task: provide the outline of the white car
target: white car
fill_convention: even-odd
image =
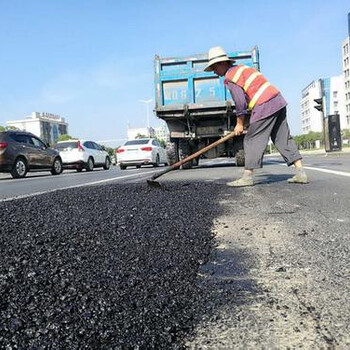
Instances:
[[[68,140],[57,142],[55,147],[59,152],[65,169],[76,169],[77,171],[81,171],[85,169],[88,171],[92,171],[96,167],[102,167],[106,170],[110,169],[111,162],[110,157],[107,151],[105,151],[104,147],[92,141],[84,140]]]
[[[143,138],[141,139],[130,140],[124,143],[121,147],[116,150],[117,157],[117,161],[119,164],[121,170],[125,170],[129,166],[136,166],[138,169],[142,165],[149,165],[158,166],[161,164],[167,165],[168,162],[165,149],[159,144],[158,140],[151,138]]]

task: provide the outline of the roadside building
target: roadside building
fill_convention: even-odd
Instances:
[[[322,95],[322,83],[321,79],[312,82],[302,90],[301,109],[301,113],[302,133],[305,134],[311,131],[320,132],[322,131],[322,113],[313,108],[315,104],[314,99],[320,98]]]
[[[160,127],[154,129],[155,131],[155,137],[160,140],[162,140],[166,142],[168,142],[170,137],[169,135],[169,131],[166,125],[165,124]]]
[[[350,129],[350,61],[350,48],[349,50],[350,44],[350,13],[348,13],[348,34],[347,38],[343,41],[342,46],[342,67],[343,75],[344,83],[343,81],[344,87],[345,112],[345,121],[341,127],[343,129]]]
[[[147,137],[155,137],[155,131],[152,127],[134,128],[129,128],[128,126],[127,131],[127,138],[128,140],[132,140],[141,135]]]
[[[51,145],[55,143],[60,135],[68,134],[68,124],[63,117],[54,114],[48,113],[34,112],[30,115],[21,120],[15,120],[5,122],[9,126],[13,126],[21,130],[30,132],[39,137]]]
[[[344,94],[343,75],[342,75],[316,80],[312,82],[302,90],[301,109],[301,113],[302,133],[305,134],[311,131],[318,132],[323,132],[323,113],[313,108],[316,104],[314,99],[324,98],[324,116],[339,114],[341,128],[346,128],[347,123],[345,111]]]

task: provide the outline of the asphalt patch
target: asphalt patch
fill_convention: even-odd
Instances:
[[[216,199],[221,189],[219,185],[193,183],[183,187],[180,183],[167,184],[167,191],[149,189],[146,184],[109,185],[70,189],[33,197],[0,203],[0,348],[19,349],[142,349],[163,348],[180,349],[184,347],[182,339],[194,326],[200,302],[196,284],[199,269],[208,259],[213,246],[212,220],[219,215],[219,206]]]

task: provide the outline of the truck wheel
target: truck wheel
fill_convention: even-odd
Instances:
[[[191,155],[191,148],[189,143],[188,140],[182,139],[179,140],[178,152],[180,160],[181,160]],[[191,169],[192,167],[192,161],[189,162],[184,164],[183,164],[181,168],[184,169]]]
[[[179,159],[178,158],[177,147],[177,143],[175,142],[168,142],[166,146],[166,152],[168,160],[168,164],[171,165],[175,164]]]
[[[244,150],[241,150],[237,151],[235,156],[236,162],[236,166],[240,166],[240,167],[245,165],[245,157]]]
[[[199,164],[199,157],[196,158],[192,160],[192,165],[194,166],[198,166]]]
[[[191,150],[191,154],[193,154],[197,152],[198,152],[199,149],[198,144],[194,144],[196,145],[192,145]],[[200,156],[192,160],[192,166],[198,166],[199,164],[199,162]]]

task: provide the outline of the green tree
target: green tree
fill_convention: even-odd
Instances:
[[[135,139],[149,138],[148,137],[148,136],[138,133],[135,137]]]
[[[161,147],[166,148],[166,142],[162,139],[156,138],[156,140],[160,143]]]
[[[14,130],[20,130],[16,127],[12,126],[0,126],[0,133],[1,131]]]
[[[62,141],[66,141],[68,140],[75,139],[75,138],[67,134],[63,134],[59,136],[57,140],[57,142]]]
[[[114,148],[109,147],[105,147],[105,149],[108,153],[110,157],[111,157],[115,156],[115,152]]]
[[[342,138],[345,139],[350,140],[350,129],[343,129],[341,132]]]
[[[308,149],[315,148],[316,146],[316,141],[319,140],[322,142],[324,141],[323,134],[320,132],[315,132],[311,131],[307,134],[297,135],[293,137],[294,140],[300,149]]]

